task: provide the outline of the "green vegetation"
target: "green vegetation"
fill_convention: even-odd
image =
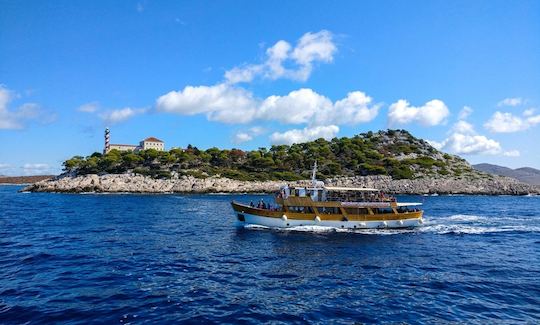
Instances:
[[[64,162],[64,171],[80,174],[124,173],[128,172],[160,178],[170,178],[172,172],[182,175],[189,175],[200,178],[217,175],[240,180],[296,180],[309,178],[313,163],[318,160],[318,179],[336,176],[371,175],[389,175],[396,179],[410,179],[419,174],[460,174],[464,171],[449,164],[454,162],[463,163],[460,158],[441,153],[422,140],[415,138],[405,130],[389,130],[385,131],[363,133],[351,138],[335,138],[330,141],[320,139],[310,142],[290,145],[275,145],[270,148],[261,148],[250,151],[243,151],[239,149],[222,150],[214,147],[203,151],[190,145],[185,149],[173,149],[161,152],[153,149],[136,152],[123,152],[112,150],[106,154],[95,153],[86,157],[76,156]]]

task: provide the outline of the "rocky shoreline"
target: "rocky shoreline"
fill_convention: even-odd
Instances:
[[[27,186],[20,191],[41,192],[74,193],[94,192],[99,193],[238,193],[268,193],[276,191],[283,185],[306,184],[307,181],[292,182],[280,181],[242,181],[219,177],[197,178],[190,176],[183,176],[171,179],[155,179],[141,175],[127,174],[117,174],[99,175],[91,174],[79,176],[62,175],[53,179],[45,180]],[[540,187],[522,183],[512,178],[488,175],[484,177],[471,178],[467,177],[442,177],[394,180],[389,176],[370,176],[338,177],[325,180],[325,184],[331,186],[364,187],[374,187],[388,193],[401,194],[466,194],[489,195],[517,195],[540,194]]]

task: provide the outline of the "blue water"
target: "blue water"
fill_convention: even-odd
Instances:
[[[415,230],[350,232],[315,229],[311,231],[284,231],[235,227],[234,215],[229,205],[232,199],[247,201],[256,200],[261,196],[219,195],[83,195],[32,193],[17,193],[18,186],[0,186],[0,323],[158,323],[187,322],[206,323],[313,322],[322,324],[359,322],[364,323],[538,323],[540,316],[540,197],[478,196],[401,197],[400,200],[419,200],[425,203],[426,225]]]

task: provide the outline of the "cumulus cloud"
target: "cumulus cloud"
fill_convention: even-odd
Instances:
[[[214,120],[229,123],[246,123],[252,120],[256,109],[257,102],[253,97],[252,93],[242,88],[236,87],[226,84],[218,84],[214,86],[188,86],[179,91],[172,91],[158,98],[156,104],[157,109],[166,112],[172,112],[184,115],[206,114],[209,120]]]
[[[505,106],[509,106],[513,107],[521,105],[523,103],[523,99],[519,97],[516,97],[512,98],[506,98],[500,101],[498,101],[500,102],[496,105],[500,107]]]
[[[114,124],[122,122],[137,115],[145,113],[148,109],[140,108],[131,108],[127,107],[121,109],[113,110],[103,113],[99,115],[102,120],[107,124]]]
[[[267,131],[263,128],[258,126],[254,126],[245,131],[241,131],[236,133],[233,138],[233,142],[238,144],[241,143],[245,142],[250,141],[255,137],[260,135],[266,132]]]
[[[225,76],[226,81],[232,84],[251,81],[258,76],[274,80],[281,78],[303,81],[307,80],[311,74],[314,64],[319,62],[328,63],[333,61],[333,57],[337,49],[333,41],[333,34],[325,29],[315,33],[308,32],[301,37],[294,48],[287,41],[281,40],[277,42],[266,50],[266,58],[264,62],[259,64],[248,64],[226,71]]]
[[[485,155],[495,155],[502,154],[505,156],[519,156],[519,151],[515,150],[507,151],[503,151],[500,143],[483,135],[478,134],[472,124],[462,119],[453,125],[450,131],[450,135],[446,139],[441,142],[432,141],[428,141],[432,146],[439,150],[449,151],[456,154],[461,154],[472,155],[476,154]],[[462,118],[466,118],[468,115],[459,114]]]
[[[58,174],[59,170],[45,163],[27,163],[21,166],[16,166],[4,163],[0,163],[0,175],[8,175],[13,176],[26,175],[24,176],[33,175],[41,175]]]
[[[48,123],[53,121],[57,117],[53,114],[44,112],[38,104],[32,103],[25,103],[14,109],[9,109],[9,104],[15,97],[14,93],[2,85],[0,85],[0,129],[20,129],[24,128],[26,122],[33,120],[36,121],[38,120],[43,123]]]
[[[263,101],[258,112],[257,116],[264,119],[271,120],[276,120],[286,124],[296,124],[309,123],[316,119],[316,115],[329,110],[333,107],[332,101],[310,89],[303,89],[295,90],[284,96],[270,96]]]
[[[534,108],[529,108],[531,109],[527,109],[523,112],[523,116],[528,117],[533,116],[536,111],[536,109]]]
[[[346,98],[337,101],[332,109],[322,113],[318,121],[319,123],[348,124],[352,125],[354,124],[363,123],[371,121],[376,117],[381,106],[380,104],[373,104],[373,99],[364,93],[359,91],[349,92]]]
[[[239,143],[250,141],[253,139],[253,136],[250,134],[246,132],[239,132],[234,135],[234,137],[233,142],[238,144]]]
[[[24,175],[41,175],[48,174],[52,173],[52,169],[50,165],[43,163],[27,163],[22,166],[22,168]]]
[[[390,104],[388,116],[390,125],[403,124],[414,122],[426,126],[433,126],[438,125],[444,122],[449,114],[449,111],[445,103],[438,99],[432,100],[419,107],[411,106],[408,101],[401,99],[391,105]]]
[[[257,98],[250,92],[242,88],[227,84],[220,84],[213,86],[200,86],[196,87],[188,86],[179,91],[173,91],[158,98],[156,106],[159,111],[172,112],[184,115],[205,114],[209,120],[231,123],[246,123],[258,120],[276,121],[286,124],[307,124],[311,125],[346,124],[356,124],[371,121],[377,116],[380,105],[374,104],[372,98],[359,91],[351,92],[344,98],[333,103],[330,99],[317,93],[311,89],[305,88],[293,91],[283,96],[273,95],[263,99]]]
[[[468,106],[464,106],[462,110],[459,112],[458,119],[460,120],[464,120],[466,119],[472,114],[473,110],[472,108]]]
[[[99,110],[99,103],[97,102],[91,102],[82,105],[77,108],[78,111],[81,112],[90,113],[94,113]]]
[[[254,121],[275,121],[285,124],[305,124],[310,126],[335,125],[347,124],[351,125],[371,121],[377,116],[381,105],[374,103],[372,98],[359,91],[353,91],[344,98],[335,102],[311,89],[305,88],[292,91],[284,95],[273,95],[259,99],[250,91],[238,85],[259,78],[271,79],[286,78],[296,80],[307,80],[316,64],[332,62],[337,49],[331,32],[323,30],[315,33],[309,32],[303,35],[294,46],[282,39],[266,49],[264,62],[257,64],[246,64],[235,67],[225,72],[225,81],[211,86],[187,86],[182,89],[164,94],[155,101],[157,111],[188,115],[205,114],[208,120],[229,123],[250,123]],[[254,136],[253,132],[242,131],[233,136],[236,143],[250,141]]]
[[[474,134],[475,132],[473,125],[465,121],[461,120],[462,121],[459,121],[453,125],[452,130],[457,133],[466,134]]]
[[[339,131],[339,127],[335,125],[329,125],[325,126],[307,127],[303,129],[293,129],[282,133],[276,132],[271,135],[270,138],[272,144],[287,144],[300,143],[314,140],[319,138],[323,138],[329,140],[335,137]]]
[[[504,156],[511,157],[518,157],[520,156],[520,152],[517,150],[509,150],[511,151],[507,151],[503,153]]]
[[[453,133],[450,137],[445,140],[439,145],[442,150],[448,150],[454,153],[459,154],[497,154],[501,153],[502,149],[500,143],[494,140],[488,138],[482,135],[465,134],[457,133]]]
[[[497,111],[493,115],[484,125],[485,128],[494,133],[510,133],[522,131],[526,130],[540,123],[540,115],[532,115],[535,111],[527,110],[523,112],[523,117],[515,115],[511,113],[505,113]]]

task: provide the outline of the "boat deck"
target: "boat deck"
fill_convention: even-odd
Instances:
[[[421,218],[423,214],[423,211],[410,211],[398,212],[394,208],[392,213],[374,213],[374,209],[368,208],[368,214],[360,214],[348,213],[345,208],[341,207],[339,213],[307,212],[296,212],[284,210],[276,210],[262,209],[233,201],[232,206],[235,211],[239,213],[244,213],[273,218],[282,218],[284,214],[288,219],[295,220],[313,220],[317,217],[325,221],[375,221],[398,220],[414,219]],[[337,202],[317,202],[320,203],[333,203],[334,207]]]

